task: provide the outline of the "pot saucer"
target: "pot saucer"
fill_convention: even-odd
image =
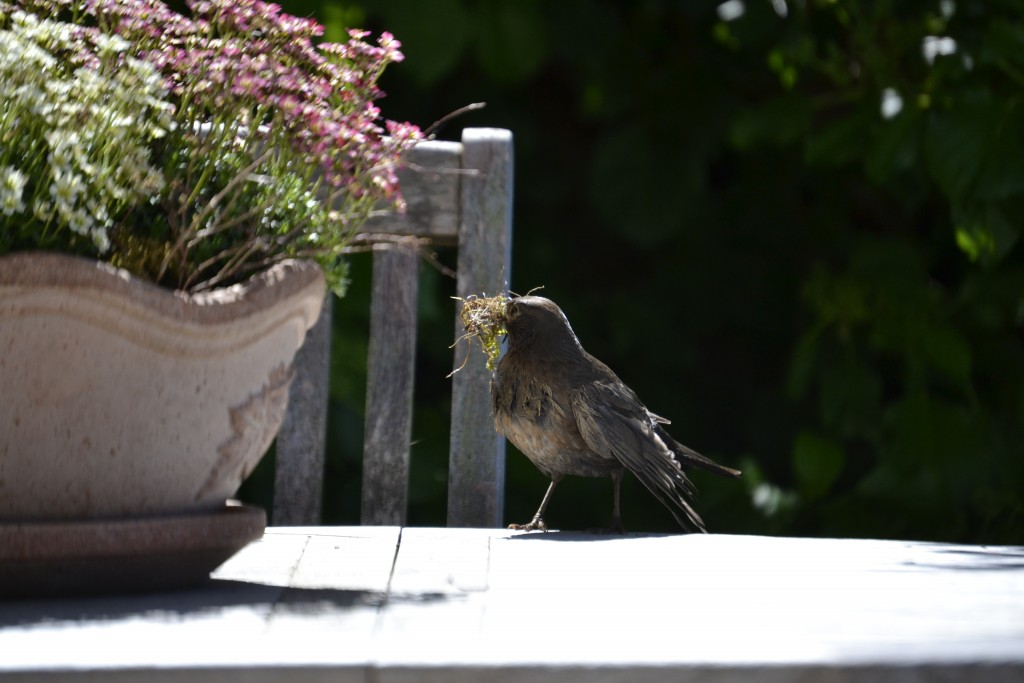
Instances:
[[[62,595],[107,594],[166,590],[198,584],[208,578],[209,573],[250,542],[261,537],[266,525],[266,514],[261,508],[237,503],[229,503],[215,512],[129,519],[106,519],[73,521],[0,523],[0,598],[29,598]]]

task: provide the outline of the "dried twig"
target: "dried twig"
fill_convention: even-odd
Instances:
[[[481,102],[477,102],[466,105],[447,114],[432,124],[423,131],[424,137],[432,138],[440,128],[451,120],[461,115],[471,111],[479,110],[485,107],[487,103]]]

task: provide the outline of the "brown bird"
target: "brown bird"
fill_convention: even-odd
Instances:
[[[508,349],[498,365],[490,387],[495,429],[505,436],[547,476],[552,480],[533,519],[525,524],[512,524],[509,528],[526,530],[547,529],[543,517],[555,487],[564,476],[611,477],[614,486],[611,530],[623,532],[620,510],[620,484],[627,469],[669,510],[684,529],[705,532],[704,523],[688,500],[697,492],[681,468],[682,464],[737,478],[741,472],[721,465],[672,439],[662,427],[669,422],[649,411],[632,391],[606,365],[586,352],[573,332],[567,318],[553,301],[539,296],[524,296],[508,300],[503,320],[507,331]]]

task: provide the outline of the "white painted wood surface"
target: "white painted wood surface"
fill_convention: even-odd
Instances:
[[[193,590],[144,596],[0,603],[0,678],[4,681],[447,681],[792,681],[1024,681],[1024,549],[861,540],[799,539],[710,535],[650,535],[604,536],[495,530],[376,527],[274,528],[219,569],[207,585]]]

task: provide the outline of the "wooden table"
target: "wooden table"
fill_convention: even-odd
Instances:
[[[1024,548],[964,546],[905,542],[698,535],[598,536],[556,532],[527,534],[501,530],[374,527],[273,528],[215,572],[209,584],[190,590],[140,596],[0,603],[0,679],[42,681],[439,681],[759,681],[1024,681]]]

